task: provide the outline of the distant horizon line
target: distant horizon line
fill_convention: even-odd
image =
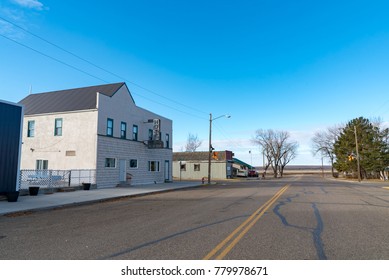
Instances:
[[[304,168],[313,169],[319,168],[320,170],[322,167],[327,169],[332,167],[331,166],[331,165],[317,165],[311,164],[313,165],[305,164],[296,164],[292,165],[287,165],[286,164],[285,169],[292,169],[296,168],[300,169]],[[256,168],[263,168],[263,166],[253,166]],[[268,168],[271,169],[271,167]]]

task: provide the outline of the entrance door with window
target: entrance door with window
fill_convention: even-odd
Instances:
[[[119,162],[119,181],[122,182],[126,182],[126,160],[124,159],[120,159]]]

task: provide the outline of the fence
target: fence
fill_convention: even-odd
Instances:
[[[96,170],[92,169],[80,169],[76,170],[70,170],[69,179],[69,186],[79,186],[83,183],[87,183],[96,184]]]
[[[32,186],[38,186],[42,188],[60,188],[80,186],[83,183],[87,183],[96,184],[96,170],[86,169],[81,170],[20,170],[20,190],[27,189]]]

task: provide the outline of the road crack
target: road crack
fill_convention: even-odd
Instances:
[[[293,199],[299,197],[299,194],[295,194],[297,195],[287,197],[283,200],[279,201],[278,204],[274,207],[273,212],[279,217],[281,221],[284,226],[293,228],[311,233],[316,252],[318,259],[323,260],[327,259],[324,248],[323,242],[321,237],[324,227],[323,221],[321,217],[319,209],[317,207],[316,203],[310,203],[313,210],[316,222],[316,227],[312,228],[313,227],[307,227],[296,225],[289,223],[287,219],[281,212],[281,208],[285,206],[286,204],[291,203]]]

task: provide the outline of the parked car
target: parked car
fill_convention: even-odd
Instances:
[[[247,177],[248,175],[248,171],[246,170],[238,170],[237,168],[236,172],[236,176],[239,177]]]
[[[258,177],[259,174],[258,173],[256,170],[249,170],[248,173],[248,177]]]

